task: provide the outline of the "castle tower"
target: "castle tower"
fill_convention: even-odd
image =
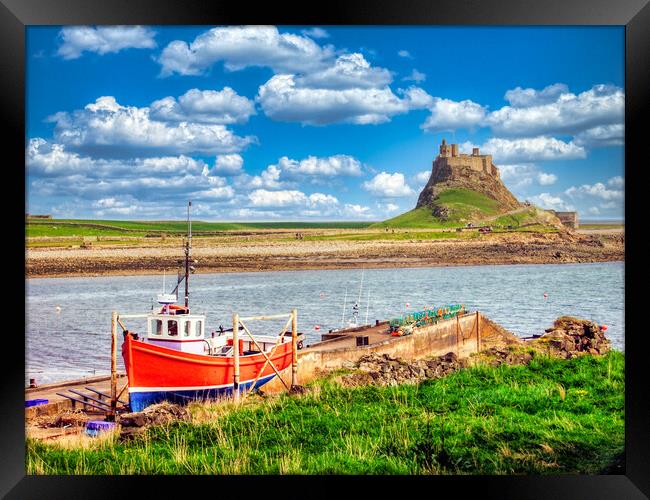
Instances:
[[[440,156],[443,157],[451,157],[452,155],[452,146],[447,144],[445,139],[443,138],[442,142],[440,146]]]

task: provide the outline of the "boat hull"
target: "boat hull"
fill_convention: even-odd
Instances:
[[[194,400],[213,399],[232,395],[234,386],[234,359],[230,357],[199,355],[162,347],[137,340],[127,335],[122,346],[122,350],[129,382],[129,403],[132,411],[140,411],[150,405],[165,400],[176,403],[185,404]],[[275,377],[276,372],[262,353],[240,356],[240,391],[257,389]],[[290,338],[279,344],[270,356],[271,361],[279,372],[291,365],[292,353]]]

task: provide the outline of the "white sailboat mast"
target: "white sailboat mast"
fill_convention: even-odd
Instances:
[[[344,302],[342,314],[341,327],[342,329],[344,326],[345,316],[345,312],[347,300],[347,288],[346,286],[345,293]]]

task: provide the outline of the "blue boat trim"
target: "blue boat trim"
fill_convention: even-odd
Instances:
[[[141,411],[148,406],[164,401],[179,404],[186,404],[195,400],[204,400],[217,398],[232,395],[233,391],[233,385],[227,385],[229,386],[210,389],[194,390],[155,391],[147,392],[131,392],[129,395],[129,405],[132,411]],[[253,389],[257,389],[275,377],[275,373],[258,380]],[[249,390],[253,382],[252,380],[240,384],[240,391]]]

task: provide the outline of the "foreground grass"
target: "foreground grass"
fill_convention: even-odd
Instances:
[[[92,441],[90,445],[65,445],[27,440],[27,471],[31,474],[452,474],[527,474],[600,473],[623,453],[624,442],[624,356],[616,351],[601,358],[584,357],[566,361],[537,356],[529,366],[476,367],[416,386],[342,388],[331,379],[317,382],[310,393],[298,397],[278,396],[265,401],[257,396],[238,406],[231,403],[190,405],[195,421],[149,429],[144,436],[124,444],[113,438]]]

